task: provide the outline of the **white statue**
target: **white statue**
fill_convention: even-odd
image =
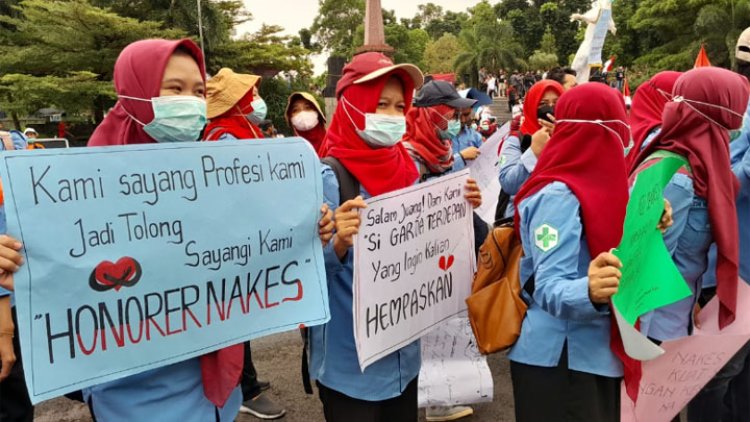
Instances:
[[[571,21],[579,21],[587,23],[587,27],[584,39],[577,52],[571,67],[577,71],[577,80],[579,84],[588,82],[590,74],[591,67],[602,67],[601,53],[606,35],[607,30],[615,34],[616,29],[612,14],[612,4],[611,0],[593,0],[591,9],[582,15],[576,13],[571,16]]]

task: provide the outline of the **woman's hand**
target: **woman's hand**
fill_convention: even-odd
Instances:
[[[323,247],[327,246],[329,242],[333,236],[335,225],[333,218],[333,212],[329,208],[327,204],[323,204],[320,210],[322,216],[319,222],[319,236],[322,243]]]
[[[21,250],[22,246],[21,242],[7,235],[0,235],[0,287],[13,291],[14,288],[13,283],[13,273],[16,272],[23,263],[23,258],[19,251]]]
[[[353,238],[358,234],[361,221],[359,217],[358,209],[365,209],[367,205],[361,196],[357,196],[355,199],[347,201],[336,210],[334,216],[336,233],[333,237],[334,250],[338,258],[341,259],[345,256],[349,248],[353,247]]]
[[[551,134],[549,128],[543,127],[532,135],[532,139],[530,147],[533,153],[538,157],[540,156],[543,150],[550,138]]]
[[[461,157],[465,160],[463,161],[468,161],[475,160],[481,154],[478,148],[474,147],[470,147],[463,149],[460,153]]]
[[[659,223],[657,227],[663,235],[667,229],[673,225],[673,211],[670,203],[665,197],[664,202],[664,210]]]
[[[11,370],[16,360],[13,344],[14,327],[11,314],[10,303],[10,296],[0,297],[0,360],[1,364],[0,373],[0,383],[9,376]]]
[[[539,119],[538,122],[542,128],[546,128],[550,134],[550,135],[553,134],[555,127],[556,120],[554,116],[553,115],[548,113],[546,116],[549,120]]]
[[[622,263],[616,256],[608,252],[605,252],[598,255],[590,264],[588,273],[589,283],[589,296],[592,303],[597,304],[607,304],[612,296],[617,293],[622,274],[621,273]]]
[[[471,204],[473,208],[477,208],[481,206],[482,202],[482,197],[480,189],[474,179],[468,178],[465,187],[466,192],[464,196],[467,201]]]

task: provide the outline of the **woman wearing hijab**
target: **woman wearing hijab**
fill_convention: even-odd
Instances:
[[[714,241],[717,246],[717,293],[720,303],[719,323],[722,328],[734,321],[738,272],[738,225],[736,209],[738,182],[730,167],[729,144],[729,132],[741,128],[748,101],[748,83],[745,78],[727,70],[713,67],[705,67],[689,71],[679,77],[674,87],[672,101],[665,106],[660,133],[638,155],[631,169],[632,177],[665,157],[678,157],[687,163],[672,179],[663,192],[672,205],[674,224],[665,234],[665,243],[682,275],[693,294],[683,300],[658,309],[640,318],[642,332],[656,341],[670,340],[689,335],[692,331],[694,310],[701,287],[701,277],[707,267],[709,247]],[[638,373],[637,367],[632,378],[626,379],[628,387],[636,392]]]
[[[205,81],[202,51],[190,40],[173,41],[152,39],[132,43],[122,51],[115,65],[114,82],[119,101],[91,137],[89,146],[187,142],[197,141],[206,122]],[[99,420],[150,420],[159,414],[167,414],[171,420],[192,421],[233,421],[237,414],[242,400],[242,393],[238,385],[243,366],[243,352],[242,343],[205,355],[84,389],[84,396],[95,418]],[[330,239],[329,213],[321,222],[321,240]]]
[[[335,209],[336,234],[325,252],[331,319],[327,324],[310,328],[308,338],[310,378],[316,380],[326,420],[330,422],[347,421],[417,421],[417,377],[420,365],[420,342],[416,341],[382,358],[362,371],[359,366],[353,334],[352,313],[353,254],[350,250],[359,227],[358,209],[366,207],[364,199],[413,185],[419,179],[417,170],[403,145],[399,142],[405,131],[404,115],[410,110],[413,90],[422,85],[423,76],[417,67],[407,64],[394,65],[386,55],[372,52],[357,55],[345,66],[336,90],[338,104],[328,131],[322,156],[335,158],[359,185],[359,197],[342,201],[339,183],[335,171],[326,165],[323,170],[323,191],[326,204]]]
[[[637,90],[632,102],[630,117],[630,121],[632,129],[634,144],[628,156],[628,164],[631,166],[643,148],[648,145],[659,132],[662,121],[662,115],[665,105],[669,102],[674,85],[683,72],[665,71],[656,74],[649,80],[643,83]]]
[[[520,132],[513,133],[504,141],[500,151],[500,171],[499,178],[503,193],[510,196],[510,203],[513,204],[513,197],[519,190],[534,169],[541,153],[548,141],[552,132],[554,119],[554,110],[557,100],[563,93],[563,87],[558,83],[552,80],[544,80],[535,84],[528,92],[523,108],[523,122],[520,128]],[[511,217],[514,212],[513,206],[509,205],[504,213],[506,217]]]
[[[470,110],[476,100],[462,98],[451,83],[440,81],[430,81],[424,85],[415,98],[413,106],[406,116],[406,133],[401,140],[420,171],[420,180],[424,181],[463,169],[466,163],[461,155],[451,153],[455,131],[462,127],[456,116],[460,110]],[[473,414],[473,408],[466,406],[439,406],[426,408],[426,421],[456,420]],[[478,248],[484,240],[488,232],[486,223],[475,215],[475,247]],[[466,188],[468,192],[475,192],[479,195],[479,189],[474,180],[469,178]],[[468,320],[464,319],[464,323],[468,325]],[[473,203],[478,206],[479,202]]]
[[[621,262],[609,250],[620,242],[628,197],[627,172],[624,150],[630,136],[623,99],[618,92],[600,84],[584,84],[565,93],[555,107],[556,127],[551,139],[531,176],[517,194],[515,219],[524,250],[520,271],[526,300],[529,306],[518,340],[509,353],[517,421],[618,421],[622,365],[610,348],[610,317],[608,303],[619,283]]]
[[[89,140],[89,146],[138,144],[142,143],[193,142],[198,140],[206,120],[205,83],[202,54],[199,48],[190,40],[173,41],[153,39],[132,43],[122,51],[115,65],[114,82],[119,100]],[[242,345],[236,345],[207,355],[94,386],[84,390],[84,397],[97,420],[147,420],[158,414],[167,414],[175,420],[235,420],[241,401],[241,391],[237,386],[242,368]]]
[[[459,110],[470,109],[476,101],[461,97],[450,83],[443,81],[429,81],[419,92],[414,101],[414,106],[406,116],[406,133],[403,138],[402,142],[420,170],[420,176],[422,180],[463,169],[466,165],[468,159],[459,154],[453,154],[452,139],[461,131],[461,123],[458,118]]]
[[[260,97],[258,89],[261,80],[260,76],[245,74],[238,74],[227,68],[223,68],[207,82],[207,117],[211,120],[206,128],[204,138],[209,141],[243,139],[252,139],[265,138],[259,126],[266,118],[267,106],[264,100]]]
[[[326,122],[325,116],[315,98],[312,94],[305,92],[296,92],[290,95],[285,113],[285,117],[288,125],[294,130],[294,134],[307,140],[317,152],[321,150],[322,145],[326,135],[326,130],[325,126]]]

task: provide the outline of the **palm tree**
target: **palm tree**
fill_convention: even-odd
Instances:
[[[523,65],[523,61],[519,59],[522,53],[522,47],[514,38],[513,28],[508,22],[497,21],[490,24],[481,24],[466,28],[460,32],[459,39],[463,47],[464,51],[455,58],[454,67],[457,73],[462,75],[469,74],[471,82],[474,86],[478,85],[478,71],[480,67],[485,67],[495,72],[501,68],[510,69]]]

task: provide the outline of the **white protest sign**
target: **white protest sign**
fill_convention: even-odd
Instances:
[[[506,138],[510,131],[510,121],[496,131],[480,148],[480,154],[478,158],[470,163],[469,166],[471,173],[471,177],[475,179],[482,193],[482,205],[474,211],[482,220],[489,224],[494,224],[495,220],[495,214],[501,187],[499,180],[500,159],[499,148],[502,141]]]
[[[436,406],[448,406],[493,401],[493,380],[486,358],[479,351],[468,318],[464,315],[448,321],[421,338],[422,354],[422,364],[419,376],[418,400],[419,407]]]
[[[717,296],[699,313],[698,318],[700,327],[696,327],[692,335],[664,342],[660,345],[666,353],[655,359],[643,362],[642,375],[638,389],[638,397],[635,403],[627,396],[625,385],[621,390],[621,422],[667,422],[672,420],[702,389],[750,338],[750,287],[741,279],[738,284],[736,317],[733,323],[721,330],[718,324],[719,306]]]
[[[427,182],[367,200],[368,207],[360,212],[362,223],[355,241],[354,254],[353,317],[355,340],[361,369],[419,338],[432,328],[466,309],[465,299],[469,294],[476,263],[473,247],[474,239],[471,205],[464,198],[469,169]]]

